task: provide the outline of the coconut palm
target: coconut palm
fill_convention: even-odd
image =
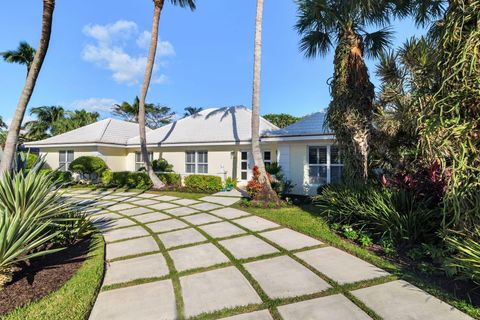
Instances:
[[[164,6],[165,0],[153,0],[154,5],[154,9],[152,25],[151,39],[144,78],[139,99],[139,111],[138,116],[140,139],[142,157],[145,162],[145,167],[153,183],[153,188],[158,189],[163,188],[164,184],[156,175],[152,168],[148,154],[146,142],[146,126],[145,103],[153,71],[158,43],[158,32],[161,13]],[[192,10],[196,9],[195,0],[170,0],[171,4],[180,6],[181,7],[188,7]]]
[[[252,117],[251,122],[252,136],[252,155],[254,162],[259,171],[258,182],[262,185],[262,189],[256,196],[257,200],[268,202],[273,202],[278,206],[280,201],[276,192],[272,189],[270,181],[266,171],[261,152],[260,145],[260,90],[261,70],[262,36],[263,13],[264,1],[262,0],[257,0],[256,18],[255,25],[254,54],[253,88],[252,101]]]
[[[184,109],[185,113],[184,114],[184,118],[190,116],[191,116],[200,112],[203,111],[203,108],[199,107],[195,107],[189,106]]]
[[[36,117],[36,119],[25,123],[24,128],[26,132],[25,135],[25,139],[33,141],[44,139],[52,135],[55,135],[54,130],[55,124],[64,119],[65,111],[63,107],[59,106],[42,106],[30,109],[30,115]]]
[[[366,55],[377,57],[391,42],[391,31],[387,25],[389,16],[392,12],[390,3],[384,1],[316,0],[298,0],[298,20],[296,28],[301,36],[300,47],[307,57],[311,58],[328,53],[335,46],[334,74],[331,86],[332,100],[327,112],[326,121],[329,127],[335,132],[338,143],[344,155],[346,182],[365,181],[368,176],[369,145],[372,117],[373,113],[374,87],[370,81],[368,71],[364,59]],[[379,27],[377,31],[367,33],[366,28]]]
[[[146,103],[145,106],[146,121],[146,125],[150,128],[155,129],[167,124],[171,123],[171,122],[175,115],[168,106],[157,104]],[[112,110],[113,114],[127,121],[138,123],[139,107],[139,99],[137,95],[134,100],[133,105],[125,101],[120,104],[115,104]]]
[[[35,56],[36,50],[32,47],[26,42],[22,40],[16,50],[12,50],[0,53],[4,60],[9,63],[17,63],[22,65],[26,65],[27,69],[27,76],[32,64]]]
[[[10,170],[12,166],[22,122],[29,102],[35,87],[36,82],[48,50],[51,34],[53,13],[55,6],[55,0],[43,0],[43,5],[42,26],[40,42],[28,74],[22,93],[18,102],[14,116],[7,135],[3,157],[0,166],[0,174]]]

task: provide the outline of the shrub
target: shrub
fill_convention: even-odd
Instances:
[[[217,176],[207,175],[190,175],[185,178],[185,187],[191,191],[212,193],[220,191],[222,188],[222,182],[221,178]]]
[[[227,177],[227,178],[224,183],[224,189],[229,190],[234,190],[232,189],[236,188],[238,181],[235,179],[231,177]]]
[[[49,176],[49,177],[55,184],[60,185],[66,185],[70,184],[74,181],[73,180],[71,172],[47,169],[43,169],[39,171],[40,173],[41,174]]]
[[[255,199],[264,186],[259,182],[260,172],[257,166],[253,166],[253,175],[252,180],[248,181],[247,188],[247,192],[252,199]],[[270,180],[271,182],[271,176],[267,176]]]
[[[50,174],[46,174],[36,170],[30,170],[26,175],[21,171],[14,173],[4,173],[0,180],[0,288],[11,279],[13,266],[18,262],[44,255],[60,249],[50,247],[52,239],[69,230],[63,230],[58,227],[68,220],[70,224],[79,219],[76,214],[75,203],[68,201],[60,195]]]
[[[113,172],[110,170],[105,170],[102,174],[100,178],[101,182],[104,186],[113,186]]]
[[[460,273],[464,278],[471,279],[478,284],[480,284],[480,226],[475,231],[470,234],[463,234],[456,236],[451,236],[447,239],[447,243],[450,248],[454,249],[457,253],[454,257],[454,261],[453,265],[458,269]]]
[[[414,193],[407,190],[398,190],[393,192],[385,188],[379,188],[375,186],[365,186],[362,190],[345,186],[329,186],[323,189],[322,193],[314,198],[314,202],[322,211],[329,221],[365,228],[380,237],[385,236],[391,239],[397,244],[412,244],[424,241],[431,242],[440,226],[440,222],[434,210],[427,208],[417,200]]]
[[[179,174],[173,173],[158,173],[157,175],[162,182],[169,186],[173,186],[177,187],[181,186],[181,177]]]
[[[173,172],[173,165],[169,164],[168,161],[162,158],[151,161],[153,162],[152,163],[152,167],[155,172]]]
[[[87,175],[94,174],[101,175],[104,171],[108,169],[108,167],[103,159],[93,156],[82,156],[72,161],[69,167],[71,171],[81,174],[89,174]]]
[[[282,172],[282,167],[277,163],[279,162],[273,162],[265,165],[266,172],[270,174],[271,175],[275,176],[280,173]]]
[[[113,172],[112,184],[118,187],[123,187],[139,189],[148,189],[151,185],[151,180],[146,172]]]

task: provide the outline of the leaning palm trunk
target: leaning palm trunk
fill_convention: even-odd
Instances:
[[[145,102],[151,80],[154,64],[157,49],[158,37],[158,32],[161,12],[164,4],[164,0],[154,0],[154,11],[152,27],[150,47],[144,79],[139,99],[139,106],[138,119],[140,135],[141,151],[146,170],[153,184],[153,189],[160,189],[165,187],[165,185],[157,176],[153,170],[148,155],[146,137]]]
[[[39,74],[49,46],[52,24],[53,15],[55,4],[55,0],[43,0],[43,6],[42,27],[40,43],[29,71],[21,96],[17,105],[13,120],[10,125],[5,144],[5,148],[2,160],[0,164],[0,174],[10,170],[12,166],[16,150],[20,130],[23,120],[25,112],[33,92]]]
[[[260,130],[259,126],[260,122],[260,93],[261,71],[262,28],[263,16],[263,0],[257,0],[257,6],[255,30],[254,57],[254,70],[253,85],[252,108],[252,117],[251,121],[252,133],[252,153],[255,165],[258,167],[260,174],[259,181],[262,185],[262,190],[257,196],[257,200],[268,202],[273,202],[277,205],[279,204],[279,200],[278,196],[271,186],[269,178],[266,172],[265,166],[262,158],[260,146],[260,138],[259,134]]]

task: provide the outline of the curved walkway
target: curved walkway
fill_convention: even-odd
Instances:
[[[465,319],[471,319],[454,308],[404,281],[399,280],[378,268],[338,249],[325,245],[320,241],[289,229],[267,220],[230,207],[239,198],[211,196],[195,200],[150,193],[110,192],[98,193],[87,190],[70,191],[69,196],[79,198],[93,216],[93,220],[102,231],[107,244],[106,252],[107,268],[103,286],[90,316],[90,320],[119,319],[229,319],[233,320],[268,319]]]

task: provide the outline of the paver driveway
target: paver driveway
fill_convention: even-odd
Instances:
[[[229,207],[236,199],[219,195],[193,200],[151,193],[109,192],[102,193],[85,190],[69,191],[68,196],[77,197],[88,205],[94,221],[105,236],[107,268],[103,286],[90,316],[91,320],[108,319],[183,319],[187,318],[244,320],[249,319],[285,319],[289,320],[328,319],[368,319],[372,317],[390,319],[470,319],[466,315],[404,281],[397,280],[386,272],[349,254],[307,236],[246,212]]]

